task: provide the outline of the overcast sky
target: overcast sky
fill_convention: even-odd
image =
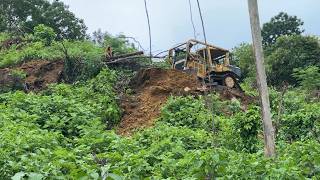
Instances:
[[[143,0],[61,0],[69,6],[71,11],[75,13],[77,17],[84,19],[84,21],[88,28],[88,34],[100,28],[103,31],[107,31],[115,36],[120,33],[134,37],[141,42],[144,48],[148,50],[148,30]],[[208,42],[218,46],[230,49],[242,42],[250,42],[251,38],[247,4],[247,0],[199,0],[202,8]],[[188,0],[147,0],[151,22],[152,36],[152,50],[158,51],[167,49],[178,43],[185,41],[193,37],[193,30],[190,17]],[[304,27],[306,34],[320,35],[320,0],[259,0],[260,19],[262,23],[269,21],[271,17],[282,11],[286,12],[290,15],[295,15],[302,19],[305,23]],[[191,0],[193,8],[194,20],[196,24],[196,30],[198,39],[203,39],[201,24],[196,4],[196,0]]]

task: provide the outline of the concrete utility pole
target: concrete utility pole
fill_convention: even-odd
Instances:
[[[275,142],[274,129],[272,123],[271,117],[269,97],[265,71],[263,51],[262,44],[261,30],[260,25],[258,7],[257,0],[248,0],[248,4],[249,10],[250,20],[252,35],[254,51],[256,61],[257,81],[260,97],[263,125],[264,134],[265,148],[265,156],[270,157],[275,156]]]

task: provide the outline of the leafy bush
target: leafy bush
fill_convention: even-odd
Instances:
[[[33,121],[33,122],[37,124],[42,128],[59,132],[68,137],[78,136],[83,129],[90,125],[90,123],[103,122],[107,124],[110,128],[119,121],[119,110],[114,99],[113,89],[111,84],[114,82],[114,77],[112,73],[105,70],[100,73],[95,79],[88,83],[91,85],[87,87],[72,87],[69,85],[63,85],[63,84],[51,87],[45,94],[41,96],[30,93],[31,94],[25,94],[20,92],[5,94],[0,96],[1,102],[5,103],[7,108],[16,110],[16,112],[11,115],[12,120],[20,122],[22,114],[35,115]]]
[[[318,90],[320,90],[320,67],[316,66],[309,66],[308,68],[302,69],[299,68],[294,70],[293,76],[298,79],[299,83],[303,90],[304,89],[305,89],[309,91]]]
[[[297,141],[307,139],[319,139],[319,131],[318,126],[319,122],[319,113],[320,103],[317,101],[308,100],[308,95],[299,89],[294,89],[290,88],[282,95],[278,92],[273,89],[272,88],[270,92],[271,106],[273,117],[277,127],[277,134],[278,140],[284,140],[288,142]],[[279,103],[281,100],[282,97],[282,105]],[[281,107],[278,106],[281,105]]]
[[[192,97],[171,97],[162,111],[161,116],[155,126],[141,131],[129,138],[118,136],[112,131],[106,130],[107,126],[113,126],[119,118],[118,108],[114,101],[113,84],[115,80],[114,72],[105,69],[95,78],[85,84],[71,85],[54,85],[41,94],[25,94],[20,92],[3,94],[0,97],[0,153],[0,178],[7,179],[13,176],[26,178],[37,177],[45,178],[96,179],[106,177],[110,179],[142,179],[146,178],[163,179],[173,178],[180,179],[255,179],[316,178],[320,176],[319,165],[320,143],[315,140],[314,136],[308,136],[310,131],[304,122],[317,122],[318,104],[312,103],[313,107],[306,107],[300,96],[293,100],[296,92],[289,91],[286,95],[284,103],[285,109],[282,124],[280,131],[282,135],[277,147],[278,156],[272,159],[264,158],[260,135],[261,134],[260,111],[256,106],[250,106],[246,112],[236,110],[229,114],[220,113],[215,115],[214,119],[217,132],[211,133],[205,125],[211,125],[210,115],[204,106],[204,98],[196,99]],[[302,121],[302,126],[293,122],[298,118],[289,118],[289,114],[302,114],[303,109],[307,109],[305,114],[314,109],[310,116],[308,114]],[[308,140],[288,143],[286,137],[291,134],[307,135]],[[229,102],[222,102],[216,96],[212,96],[218,105],[213,107],[223,109],[225,105],[239,107]],[[319,133],[319,122],[313,129]]]
[[[233,63],[239,67],[240,67],[242,73],[242,77],[243,79],[249,77],[255,77],[256,70],[255,65],[255,61],[254,57],[253,48],[251,44],[250,44],[243,43],[232,49],[232,63]]]
[[[9,34],[4,32],[0,32],[0,43],[1,43],[10,38],[10,35]]]
[[[259,138],[259,135],[262,134],[261,126],[261,117],[259,108],[256,106],[250,105],[247,111],[243,112],[244,111],[239,111],[231,116],[220,115],[215,118],[215,122],[217,130],[217,136],[215,139],[215,144],[219,147],[225,148],[239,152],[243,152],[254,153],[258,151],[261,146],[261,138]]]
[[[87,41],[73,41],[75,42],[64,41],[63,44],[58,44],[61,50],[66,51],[64,55],[65,63],[65,68],[64,70],[65,74],[65,78],[67,82],[73,82],[79,80],[85,80],[94,77],[99,73],[103,66],[102,58],[103,56],[103,49],[95,45],[91,42]],[[63,45],[65,48],[67,49],[63,49]]]
[[[29,43],[19,49],[18,50],[16,46],[11,46],[9,50],[0,51],[0,68],[2,68],[12,66],[34,59],[41,59],[52,60],[63,59],[63,55],[61,51],[58,48],[56,43],[53,43],[53,46],[51,46],[45,47],[43,43],[41,42],[32,42],[34,43]]]
[[[52,42],[53,42],[56,37],[56,35],[53,29],[49,27],[44,25],[45,24],[40,24],[34,27],[34,36],[35,40],[40,41],[42,41],[45,45],[46,46],[50,46]]]
[[[241,143],[238,144],[238,148],[241,148],[241,145],[243,145],[244,150],[252,153],[257,151],[258,135],[259,132],[261,132],[261,125],[262,127],[261,121],[260,108],[256,106],[250,106],[247,111],[243,113],[242,112],[238,113],[234,116],[233,115],[234,120],[233,121],[234,125],[233,126],[234,130],[239,133],[240,137]]]
[[[206,109],[202,99],[196,99],[190,96],[186,97],[170,97],[167,104],[163,107],[163,109],[161,113],[161,117],[159,120],[167,123],[174,126],[185,126],[191,128],[202,128],[206,129],[210,128],[212,123],[209,123],[213,120],[212,119],[209,112]]]
[[[67,50],[67,54],[68,58],[66,58],[66,54],[64,52],[63,46],[61,42],[52,42],[51,46],[45,46],[44,42],[40,41],[38,42],[28,43],[20,49],[13,45],[10,49],[4,51],[0,51],[0,68],[12,66],[35,59],[39,60],[65,60],[64,78],[66,82],[73,82],[81,80],[86,80],[95,77],[99,73],[103,66],[101,57],[103,56],[103,49],[99,47],[88,41],[78,41],[72,42],[68,41],[62,42]]]
[[[118,123],[120,117],[119,113],[119,109],[115,101],[115,95],[113,91],[113,84],[115,81],[115,73],[108,70],[103,70],[96,78],[87,82],[87,85],[78,85],[74,86],[62,84],[52,86],[46,91],[39,94],[27,94],[20,92],[8,93],[0,95],[0,135],[1,141],[0,146],[1,158],[0,179],[7,179],[17,173],[16,177],[21,175],[29,178],[34,176],[56,178],[60,177],[71,178],[79,178],[83,177],[92,178],[101,176],[97,173],[103,171],[92,157],[91,153],[100,147],[101,141],[110,142],[104,139],[107,137],[117,138],[111,133],[105,131],[106,127],[111,128]],[[98,138],[103,136],[103,140]]]
[[[111,165],[110,171],[116,174],[118,174],[128,179],[136,178],[141,179],[148,177],[154,177],[158,179],[173,177],[178,177],[183,174],[186,176],[189,166],[192,166],[192,161],[187,162],[183,162],[191,153],[197,149],[205,149],[211,146],[211,137],[205,130],[193,130],[186,127],[175,127],[164,124],[160,122],[153,128],[140,132],[132,137],[131,139],[119,139],[113,142],[109,145],[109,149],[97,156],[107,159],[107,160]],[[187,173],[190,177],[190,172]]]
[[[27,75],[26,74],[26,73],[20,70],[12,70],[10,74],[16,79],[25,79]]]
[[[283,115],[281,120],[280,121],[280,125],[279,136],[285,140],[290,141],[302,140],[311,138],[312,139],[316,139],[320,140],[319,128],[320,116],[319,111],[320,113],[320,105],[319,103],[315,103],[313,104],[305,104],[302,108],[291,114],[285,114]]]

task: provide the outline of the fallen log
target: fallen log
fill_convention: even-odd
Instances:
[[[115,56],[110,57],[105,60],[110,61],[111,61],[115,60],[129,57],[133,56],[137,56],[142,55],[145,53],[142,51],[137,51],[139,52],[135,52],[121,55]]]
[[[108,64],[115,64],[121,62],[121,61],[132,60],[140,58],[140,59],[144,58],[147,59],[145,58],[149,58],[151,57],[149,56],[134,56],[130,57],[127,57],[118,59],[111,61],[105,63]],[[162,59],[166,57],[164,55],[163,57],[157,56],[153,56],[150,58],[156,59]]]

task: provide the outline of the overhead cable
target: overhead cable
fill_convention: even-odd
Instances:
[[[194,22],[193,17],[192,7],[191,0],[188,0],[189,4],[189,8],[190,18],[193,29],[194,39],[197,39],[196,34],[196,30]]]

